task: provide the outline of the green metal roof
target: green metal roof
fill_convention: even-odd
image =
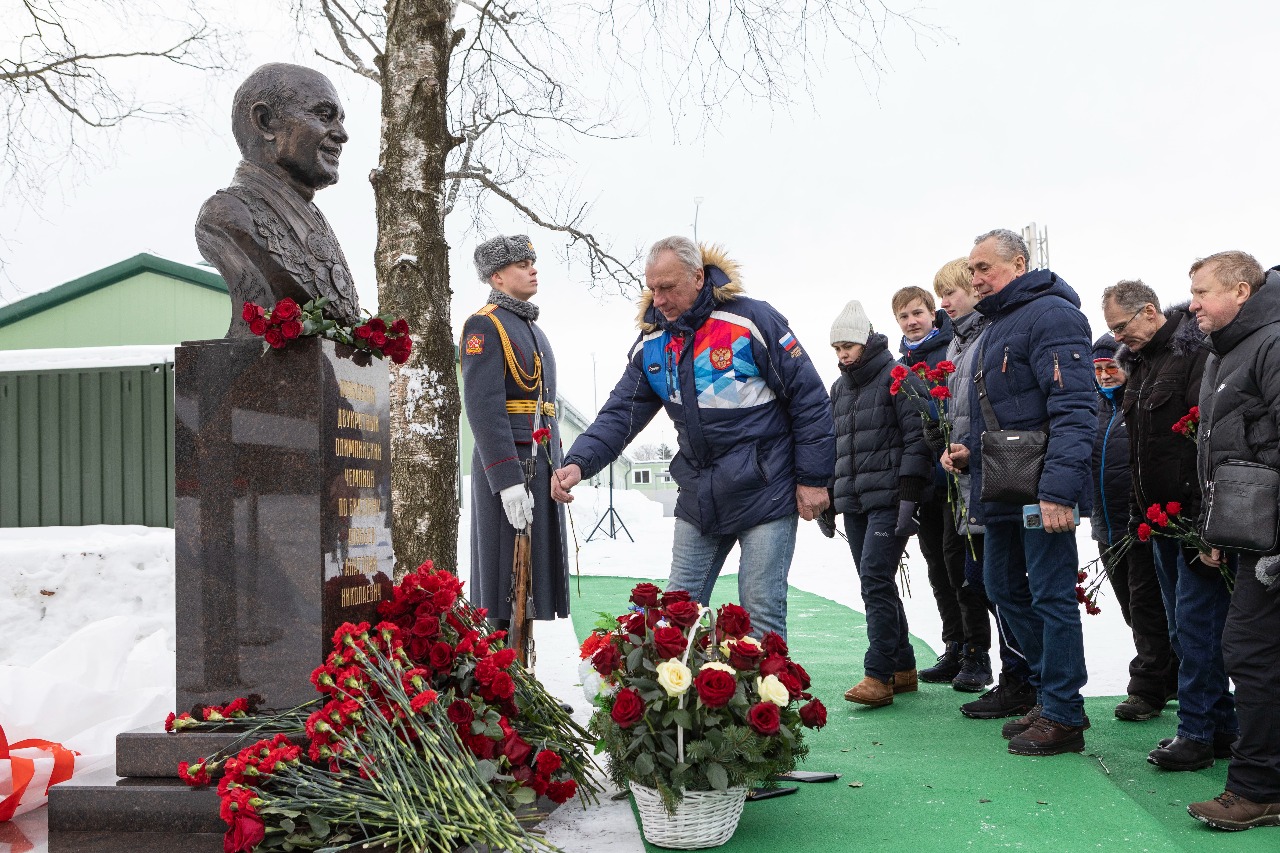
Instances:
[[[144,272],[153,272],[195,285],[228,294],[228,288],[220,275],[212,271],[172,261],[146,253],[141,253],[123,261],[0,308],[0,328]]]

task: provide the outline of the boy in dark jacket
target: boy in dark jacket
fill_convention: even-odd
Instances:
[[[840,362],[841,375],[830,390],[836,435],[836,461],[833,484],[834,510],[841,514],[860,582],[867,622],[868,648],[864,658],[865,678],[845,693],[845,699],[874,708],[891,704],[895,694],[918,690],[915,655],[910,642],[906,616],[894,579],[907,539],[918,529],[914,517],[918,502],[927,495],[934,460],[925,442],[920,407],[904,390],[894,395],[890,387],[900,387],[890,374],[896,365],[885,336],[874,332],[859,301],[849,302],[831,327],[831,342]],[[916,393],[928,395],[919,385]]]

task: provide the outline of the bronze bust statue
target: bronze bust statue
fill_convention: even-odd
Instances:
[[[252,334],[240,314],[243,302],[253,302],[268,308],[286,296],[300,303],[327,296],[326,317],[353,326],[361,314],[350,271],[330,225],[313,202],[314,192],[337,182],[341,147],[349,138],[343,126],[345,114],[330,80],[319,72],[297,65],[271,63],[252,72],[235,93],[232,114],[233,133],[243,157],[230,184],[203,204],[196,223],[196,240],[202,256],[217,268],[229,287],[233,317],[226,337],[245,337]]]

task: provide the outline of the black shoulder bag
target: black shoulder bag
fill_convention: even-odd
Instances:
[[[1238,460],[1226,460],[1214,467],[1205,498],[1206,507],[1203,540],[1214,547],[1264,554],[1274,554],[1280,546],[1280,472],[1265,465]]]
[[[1045,459],[1048,437],[1046,430],[1005,430],[1001,428],[989,401],[984,377],[985,369],[985,339],[982,339],[978,356],[978,371],[974,378],[985,427],[981,435],[981,488],[980,497],[983,502],[1006,503],[1021,506],[1039,502],[1039,484]]]

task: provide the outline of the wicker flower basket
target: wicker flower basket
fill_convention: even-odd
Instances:
[[[657,790],[631,782],[630,787],[635,799],[645,840],[656,846],[678,849],[699,849],[720,846],[728,841],[736,829],[748,791],[748,787],[742,786],[722,791],[686,791],[682,801],[678,803],[674,814],[668,813]]]

